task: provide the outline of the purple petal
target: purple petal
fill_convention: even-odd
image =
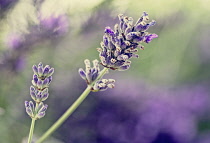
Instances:
[[[104,33],[108,34],[109,35],[114,35],[114,31],[109,27],[106,27]]]
[[[50,66],[48,65],[46,65],[43,72],[44,75],[48,74],[49,70],[50,70]]]
[[[152,40],[153,39],[158,37],[158,35],[156,34],[149,34],[151,35],[146,35],[145,37],[145,41],[146,43],[150,43]]]
[[[48,76],[52,76],[52,75],[54,72],[54,68],[51,68],[48,73]]]
[[[34,75],[33,78],[34,81],[37,85],[38,79],[37,75]]]
[[[34,64],[32,68],[35,74],[38,74],[38,69],[36,65],[35,66]]]
[[[49,82],[48,83],[50,84],[52,80],[52,76],[49,76],[48,78]]]
[[[48,105],[46,103],[40,110],[39,112],[45,112],[47,109]]]
[[[129,69],[130,65],[125,65],[121,66],[118,70],[120,71],[124,71]]]
[[[26,108],[29,107],[29,102],[27,101],[25,101],[25,106]]]
[[[45,112],[39,112],[37,115],[37,116],[39,119],[45,116]]]
[[[49,84],[49,78],[47,78],[43,81],[43,85],[45,85]]]
[[[79,74],[85,81],[86,79],[86,75],[85,71],[81,68],[79,70]]]

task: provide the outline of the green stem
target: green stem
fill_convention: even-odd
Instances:
[[[32,118],[30,130],[28,139],[28,143],[31,143],[34,129],[35,124],[35,120],[36,119]]]
[[[90,85],[88,85],[84,92],[80,95],[80,96],[67,110],[51,127],[38,139],[36,143],[41,143],[51,135],[56,129],[60,127],[63,122],[71,115],[84,100],[88,95],[91,91],[92,86],[94,85],[97,80],[101,79],[106,72],[107,72],[108,68],[104,68],[100,73],[100,74],[96,80]]]

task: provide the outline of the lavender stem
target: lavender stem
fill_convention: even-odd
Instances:
[[[28,143],[31,143],[33,135],[34,128],[35,124],[35,120],[37,119],[33,118],[32,118],[30,130],[28,139]]]

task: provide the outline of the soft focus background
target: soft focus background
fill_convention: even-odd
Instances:
[[[143,11],[148,12],[151,20],[156,20],[157,24],[148,30],[152,33],[157,33],[159,37],[148,44],[144,50],[139,51],[140,59],[132,59],[131,69],[124,72],[111,71],[105,78],[114,78],[116,82],[116,87],[103,92],[91,93],[85,101],[67,121],[45,142],[50,143],[210,143],[210,26],[210,0],[193,0],[189,1],[177,0],[149,0],[145,1],[137,0],[59,0],[33,0],[0,0],[0,125],[0,143],[23,143],[27,138],[31,120],[25,113],[24,100],[31,100],[29,93],[32,76],[32,65],[41,62],[48,64],[56,69],[50,89],[50,97],[46,102],[49,106],[46,116],[36,122],[34,138],[40,137],[78,97],[86,87],[85,83],[78,74],[78,68],[84,68],[84,59],[99,59],[96,49],[100,46],[105,26],[113,27],[118,21],[117,15],[121,13],[132,17],[136,20],[141,16]]]

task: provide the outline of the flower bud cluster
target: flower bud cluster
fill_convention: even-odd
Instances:
[[[44,101],[48,98],[49,94],[48,92],[48,88],[46,88],[42,91],[37,90],[37,89],[32,86],[30,88],[30,94],[33,100],[39,103],[40,102]]]
[[[146,32],[149,28],[150,26],[154,26],[156,22],[154,20],[148,23],[147,22],[149,19],[148,15],[145,11],[142,16],[138,19],[136,23],[134,25],[133,18],[131,17],[124,16],[121,14],[118,16],[121,24],[116,24],[113,31],[110,27],[105,27],[105,35],[103,36],[103,40],[101,43],[101,48],[98,48],[99,55],[101,62],[101,64],[105,67],[115,70],[123,71],[129,69],[131,63],[130,58],[134,57],[138,58],[139,56],[135,53],[138,52],[137,47],[141,48],[139,49],[144,49],[144,47],[139,43],[150,43],[153,39],[158,37],[158,35]]]
[[[91,69],[91,65],[89,60],[87,59],[85,60],[84,61],[86,67],[85,71],[81,68],[79,69],[79,73],[82,78],[86,81],[88,85],[92,83],[92,82],[96,80],[100,73],[99,62],[98,60],[93,60],[93,66]]]
[[[42,63],[39,63],[38,68],[35,64],[32,68],[34,72],[33,78],[32,81],[33,86],[39,90],[42,90],[48,87],[52,80],[52,75],[54,72],[54,68],[50,68],[49,64],[48,66],[47,64],[44,68]]]
[[[34,72],[32,83],[33,86],[30,87],[30,92],[31,98],[35,101],[36,105],[34,105],[32,101],[25,101],[25,106],[27,114],[32,118],[38,119],[42,118],[45,114],[46,109],[47,111],[47,105],[45,104],[44,106],[43,101],[45,101],[48,97],[49,96],[48,89],[50,82],[51,84],[52,79],[52,75],[54,72],[54,68],[50,68],[49,64],[48,66],[47,64],[44,68],[42,63],[39,63],[37,67],[35,64],[32,68]]]
[[[43,102],[39,103],[38,106],[35,106],[33,102],[31,101],[27,102],[29,101],[25,101],[25,106],[27,114],[32,118],[36,119],[40,119],[40,118],[44,117],[45,113],[45,110],[46,112],[48,106],[47,104],[43,104]]]
[[[93,67],[91,67],[90,61],[87,59],[84,61],[86,68],[84,71],[81,67],[79,70],[79,73],[81,77],[85,80],[88,85],[90,85],[94,82],[95,82],[93,86],[92,87],[91,91],[97,92],[98,91],[103,91],[107,89],[108,88],[114,88],[114,84],[115,80],[113,79],[98,79],[101,71],[100,70],[99,65],[99,61],[97,60],[93,60]]]
[[[115,80],[113,79],[103,79],[98,81],[97,81],[92,88],[92,91],[95,92],[100,91],[104,91],[109,88],[113,88],[116,86],[114,84]]]

